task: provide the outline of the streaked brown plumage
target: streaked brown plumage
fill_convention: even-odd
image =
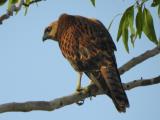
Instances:
[[[114,43],[109,33],[102,23],[99,21],[95,19],[86,18],[81,16],[76,16],[64,14],[60,16],[58,20],[52,23],[46,28],[44,33],[43,40],[50,39],[57,41],[64,57],[70,62],[74,69],[78,72],[84,72],[99,88],[104,90],[106,93],[113,101],[116,107],[119,112],[125,112],[127,107],[129,107],[129,103],[125,92],[122,86],[122,85],[119,73],[117,69],[116,58],[115,60],[114,50],[116,50],[115,44]]]

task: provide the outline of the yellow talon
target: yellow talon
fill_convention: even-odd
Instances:
[[[82,91],[81,84],[81,80],[83,73],[84,72],[79,72],[78,75],[77,85],[76,90],[78,92]]]

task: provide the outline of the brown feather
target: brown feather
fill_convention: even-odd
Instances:
[[[120,76],[117,69],[116,60],[114,54],[114,50],[116,50],[116,47],[111,37],[111,36],[107,30],[101,22],[95,19],[86,18],[81,16],[76,16],[64,14],[62,15],[61,15],[58,21],[57,33],[56,34],[56,39],[58,39],[59,45],[63,55],[71,64],[76,71],[81,72],[85,72],[85,73],[88,77],[94,81],[97,86],[105,91],[110,96],[119,112],[124,112],[126,111],[126,107],[129,107],[129,103],[121,82]]]

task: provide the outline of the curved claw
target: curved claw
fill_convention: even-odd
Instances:
[[[81,100],[77,102],[75,103],[80,106],[84,104],[84,100]]]

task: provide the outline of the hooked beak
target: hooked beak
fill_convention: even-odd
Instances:
[[[49,40],[49,38],[48,34],[44,33],[43,38],[42,37],[43,42],[47,40],[48,38]]]

